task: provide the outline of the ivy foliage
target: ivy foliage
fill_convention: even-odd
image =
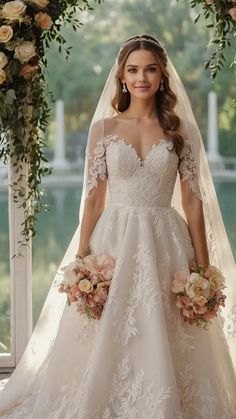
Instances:
[[[212,47],[212,43],[215,47],[214,49],[210,54],[209,58],[205,61],[205,69],[209,68],[211,76],[214,79],[225,64],[226,60],[224,52],[226,48],[231,46],[231,34],[235,36],[236,34],[236,2],[232,0],[189,0],[191,8],[196,8],[197,14],[194,19],[194,23],[198,22],[201,16],[208,21],[212,21],[205,26],[210,31],[211,37],[208,48]],[[235,55],[231,64],[231,67],[236,66],[236,55]]]

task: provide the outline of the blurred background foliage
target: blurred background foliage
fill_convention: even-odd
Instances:
[[[68,63],[57,51],[56,46],[52,46],[48,54],[48,60],[49,64],[47,74],[48,83],[56,99],[63,99],[65,103],[65,115],[67,142],[67,157],[73,159],[73,149],[80,133],[86,131],[107,76],[122,43],[129,37],[133,35],[146,33],[157,37],[164,46],[177,69],[189,95],[196,118],[199,125],[205,142],[207,132],[207,97],[209,90],[214,90],[218,94],[220,152],[224,155],[236,156],[236,125],[235,110],[232,106],[232,98],[236,93],[236,86],[233,79],[233,70],[229,68],[232,58],[232,50],[226,49],[225,56],[228,64],[217,76],[215,80],[210,79],[210,72],[204,69],[204,62],[210,54],[206,47],[209,42],[209,32],[205,27],[204,18],[196,24],[192,22],[198,11],[193,9],[185,2],[177,2],[172,0],[167,4],[165,0],[148,0],[144,2],[140,0],[117,1],[107,0],[90,13],[86,12],[82,17],[84,25],[78,33],[69,28],[64,29],[64,34],[69,44],[73,47],[70,61]],[[50,152],[54,143],[53,124],[49,129],[48,143]]]

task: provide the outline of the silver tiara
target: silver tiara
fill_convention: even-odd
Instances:
[[[139,41],[139,42],[143,41],[154,44],[154,45],[159,46],[159,48],[161,46],[159,42],[148,38],[143,37],[139,36],[141,37],[138,37],[130,39],[122,44],[121,49],[120,47],[120,51],[127,45],[130,43]],[[164,50],[164,53],[167,55],[165,51],[163,47],[161,47]]]

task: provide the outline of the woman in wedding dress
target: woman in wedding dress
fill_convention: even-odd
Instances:
[[[106,253],[115,258],[116,264],[107,300],[100,320],[94,320],[78,314],[74,304],[67,306],[64,294],[59,294],[55,285],[60,277],[58,272],[47,297],[39,320],[21,361],[0,395],[0,418],[68,419],[236,419],[236,298],[235,265],[222,220],[201,137],[185,90],[165,50],[156,39],[147,35],[129,38],[122,46],[107,81],[92,122],[88,138],[83,190],[80,212],[81,222],[62,262],[63,266],[79,255]],[[194,260],[205,267],[210,263],[221,269],[226,278],[226,302],[207,331],[185,323],[175,303],[175,297],[170,287],[173,275],[178,269],[189,273],[189,264]]]

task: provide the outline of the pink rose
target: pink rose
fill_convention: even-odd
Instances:
[[[228,11],[228,12],[231,16],[233,20],[236,20],[236,7],[232,7],[234,8],[230,8]]]
[[[46,13],[42,12],[38,12],[35,16],[35,21],[38,26],[42,29],[47,30],[51,27],[53,22],[52,21],[51,17]]]
[[[203,316],[204,319],[209,320],[216,316],[217,315],[215,310],[211,310],[211,311],[206,312]]]
[[[183,316],[188,318],[189,319],[193,319],[194,315],[193,311],[191,310],[187,310],[189,309],[184,308],[182,311]]]
[[[115,264],[115,262],[113,258],[105,254],[100,254],[102,255],[89,255],[84,258],[84,266],[91,274],[98,275],[102,276],[105,279],[111,279],[112,277],[113,272]]]
[[[190,303],[191,301],[189,297],[187,296],[177,296],[176,301],[176,306],[180,308],[187,307]]]
[[[175,271],[173,282],[172,280],[171,290],[175,293],[183,292],[186,284],[187,282],[187,275],[186,273],[181,271],[177,271],[176,273]]]
[[[34,65],[36,66],[32,66],[28,64],[24,66],[23,66],[20,72],[20,76],[22,76],[26,79],[30,79],[31,78],[35,75],[37,74],[39,67],[40,66]]]

